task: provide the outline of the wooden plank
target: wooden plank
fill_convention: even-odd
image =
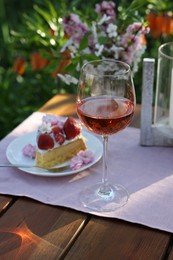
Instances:
[[[67,94],[69,95],[61,94],[63,95],[57,95],[55,96],[47,102],[44,106],[39,109],[40,112],[46,113],[50,113],[55,114],[61,116],[76,116],[76,105],[75,100],[76,102],[76,96]]]
[[[76,260],[81,259],[85,260],[92,259],[106,260],[121,259],[125,260],[134,259],[146,260],[151,259],[163,259],[163,257],[170,239],[170,234],[156,230],[145,227],[141,225],[130,224],[130,223],[119,220],[113,219],[108,219],[96,217],[92,217],[91,221],[88,224],[80,235],[68,254],[66,255],[65,260]]]
[[[1,217],[3,213],[4,214],[15,200],[15,197],[10,196],[6,196],[2,195],[0,197],[0,215]]]
[[[173,260],[173,233],[171,236],[170,242],[168,247],[168,251],[166,256],[165,259],[172,260]]]
[[[20,198],[14,204],[6,213],[5,215],[0,218],[0,259],[58,259],[70,245],[73,240],[83,227],[87,218],[85,214],[64,208],[47,205],[25,198]]]

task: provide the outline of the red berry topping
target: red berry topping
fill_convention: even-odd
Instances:
[[[66,138],[70,140],[71,139],[75,138],[77,136],[81,133],[81,127],[80,125],[75,118],[71,117],[69,117],[64,124],[64,131],[66,135]]]
[[[39,135],[37,145],[38,143],[38,148],[44,150],[52,149],[54,146],[54,142],[52,138],[49,134],[43,133],[45,134],[41,134]]]
[[[52,132],[54,135],[55,136],[60,133],[62,133],[62,129],[58,126],[54,126],[52,129]]]
[[[61,146],[63,144],[65,140],[65,136],[61,133],[57,134],[56,133],[55,138],[56,142],[60,144]]]

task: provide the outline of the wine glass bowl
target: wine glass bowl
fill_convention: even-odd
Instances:
[[[127,201],[129,196],[127,191],[122,185],[110,185],[108,182],[107,159],[107,154],[108,136],[112,135],[127,127],[131,122],[133,117],[135,105],[135,92],[130,67],[129,65],[123,62],[114,60],[96,60],[87,63],[82,67],[79,81],[77,99],[77,113],[80,121],[88,130],[103,137],[103,171],[102,182],[85,189],[81,194],[81,200],[84,205],[85,206],[98,211],[110,211],[114,210],[118,207],[123,206]]]

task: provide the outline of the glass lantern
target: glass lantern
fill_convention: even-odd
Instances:
[[[170,138],[173,138],[173,42],[169,42],[164,44],[159,47],[158,52],[157,78],[156,85],[156,96],[155,103],[154,120],[154,126],[166,136]]]

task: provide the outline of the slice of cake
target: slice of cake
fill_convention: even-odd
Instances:
[[[36,165],[45,168],[51,167],[69,160],[76,155],[79,151],[87,149],[86,148],[85,142],[81,134],[81,127],[79,123],[73,117],[69,117],[63,122],[59,117],[52,115],[47,115],[43,117],[42,123],[38,130],[37,137],[37,141],[36,156],[35,161],[36,159]]]

